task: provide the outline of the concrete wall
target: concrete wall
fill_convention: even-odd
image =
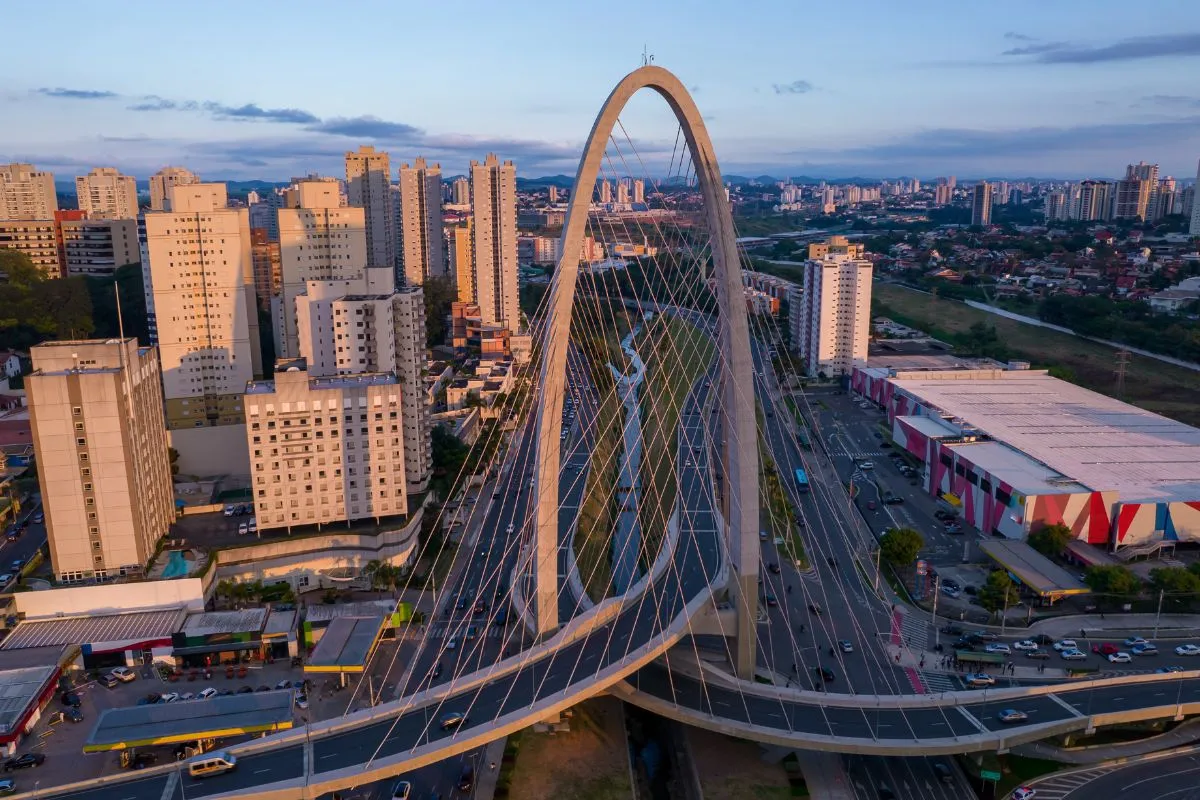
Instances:
[[[245,424],[168,430],[170,445],[179,451],[179,474],[205,477],[223,475],[231,475],[248,478],[250,474],[250,463]]]
[[[204,581],[200,578],[182,578],[165,581],[152,581],[93,585],[14,593],[13,600],[18,612],[28,619],[81,614],[98,614],[185,605],[189,610],[202,611],[204,606]]]

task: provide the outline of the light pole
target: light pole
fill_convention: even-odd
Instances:
[[[1161,613],[1165,590],[1161,589],[1160,590],[1157,607],[1153,638],[1157,639],[1159,629]]]
[[[934,627],[935,639],[935,652],[940,643],[939,630],[937,620],[937,610],[938,596],[940,593],[940,575],[936,575],[935,579],[931,621]]]
[[[1007,608],[1009,603],[1010,593],[1012,589],[1011,583],[1005,587],[1004,602],[1001,621],[1001,637],[1005,634]]]

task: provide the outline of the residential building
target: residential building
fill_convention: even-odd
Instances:
[[[164,414],[160,366],[156,349],[139,347],[133,338],[122,339],[48,342],[31,348],[33,372],[26,377],[32,431],[53,571],[58,580],[68,582],[141,573],[176,516]]]
[[[145,220],[153,300],[162,367],[167,426],[174,430],[243,423],[242,397],[246,383],[262,372],[247,208],[227,208],[226,186],[218,182],[174,185],[168,191],[169,211],[146,213]]]
[[[1069,210],[1067,200],[1067,195],[1061,191],[1056,191],[1047,193],[1045,200],[1044,215],[1046,222],[1063,221],[1069,218]]]
[[[495,154],[489,154],[483,163],[472,161],[470,167],[473,203],[472,214],[472,248],[473,254],[475,303],[480,306],[483,322],[506,325],[512,333],[518,332],[520,321],[518,298],[516,172],[512,161],[499,162]]]
[[[1200,202],[1197,201],[1196,196],[1197,192],[1200,191],[1200,163],[1198,163],[1197,176],[1196,183],[1189,187],[1191,200],[1190,215],[1191,213],[1189,231],[1190,235],[1195,236],[1200,236]]]
[[[473,250],[471,222],[469,218],[463,225],[447,229],[449,268],[454,277],[458,291],[458,300],[462,302],[474,302],[475,294]]]
[[[630,187],[628,183],[624,181],[622,181],[617,184],[617,189],[616,202],[620,205],[627,206],[630,202]]]
[[[645,184],[643,179],[634,179],[632,183],[632,202],[635,204],[644,204],[645,200]]]
[[[270,239],[269,231],[265,228],[250,227],[251,244],[251,257],[256,299],[259,309],[270,312],[273,298],[280,297],[282,281],[280,243]]]
[[[599,203],[604,204],[610,204],[613,202],[612,189],[612,183],[607,179],[603,179],[598,186],[598,193]]]
[[[278,210],[286,205],[286,192],[277,190],[266,194],[257,202],[250,204],[249,211],[250,225],[252,229],[261,228],[266,230],[268,239],[273,242],[279,242]]]
[[[51,220],[58,208],[53,172],[38,171],[29,163],[11,163],[0,166],[0,221]]]
[[[133,264],[139,264],[141,260],[136,219],[80,219],[60,221],[59,228],[63,243],[65,273],[69,275],[111,275],[117,267]]]
[[[1080,183],[1073,219],[1084,221],[1109,221],[1112,217],[1112,185],[1104,181],[1086,180]]]
[[[809,258],[805,263],[805,277],[798,336],[794,343],[805,364],[809,375],[823,374],[830,377],[850,374],[855,362],[866,358],[870,326],[872,263],[862,257],[862,245],[850,243],[844,236],[834,236],[824,243],[810,245]]]
[[[991,225],[992,193],[990,184],[985,181],[975,185],[972,196],[971,226],[986,226]]]
[[[45,220],[20,220],[0,221],[0,248],[14,249],[27,255],[35,265],[48,277],[56,278],[63,276],[63,266],[58,243],[58,229],[55,219]]]
[[[471,190],[470,183],[467,177],[463,176],[459,176],[454,179],[451,186],[451,201],[453,205],[460,206],[469,206],[471,203]]]
[[[400,248],[402,272],[405,284],[412,286],[422,285],[427,277],[445,275],[446,261],[442,223],[441,182],[440,164],[427,165],[423,158],[418,158],[411,167],[406,163],[402,163],[399,170],[400,234]]]
[[[188,169],[181,167],[168,166],[153,174],[149,179],[150,195],[150,211],[163,211],[170,210],[167,206],[170,187],[177,185],[185,185],[199,183],[201,179]]]
[[[402,430],[402,405],[399,380],[393,373],[379,373],[324,377],[310,377],[303,359],[279,361],[273,380],[250,383],[246,388],[247,432],[256,517],[260,530],[343,523],[405,515],[408,510]]]
[[[952,202],[952,189],[946,182],[946,178],[939,178],[938,183],[935,188],[934,204],[938,206],[949,206]]]
[[[281,287],[279,302],[273,305],[273,321],[276,352],[281,358],[294,358],[300,355],[296,322],[295,297],[304,292],[308,281],[333,281],[359,278],[369,264],[365,224],[366,209],[359,207],[344,207],[340,205],[338,183],[332,179],[300,180],[289,192],[290,206],[278,211],[280,239]],[[374,265],[391,269],[392,265]]]
[[[360,146],[357,152],[346,152],[345,163],[348,201],[350,206],[363,209],[366,235],[367,259],[366,266],[396,266],[396,236],[392,206],[389,153],[377,152],[373,146]]]
[[[85,176],[76,177],[76,189],[78,201],[78,208],[86,213],[89,219],[136,219],[139,211],[135,178],[120,174],[116,168],[94,168]]]
[[[1159,181],[1152,195],[1148,213],[1151,221],[1157,221],[1166,216],[1176,213],[1176,205],[1179,196],[1177,190],[1176,182],[1171,176]]]
[[[1148,165],[1140,161],[1137,165],[1128,165],[1125,178],[1117,183],[1116,194],[1113,217],[1117,219],[1139,219],[1146,220],[1152,193],[1157,185],[1158,165]]]
[[[550,204],[554,204],[558,202],[558,193],[559,191],[557,186],[551,185],[548,188],[548,201]]]

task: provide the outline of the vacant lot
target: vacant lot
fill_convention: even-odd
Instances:
[[[1116,396],[1115,352],[1113,348],[1054,331],[999,317],[952,300],[935,298],[906,288],[888,284],[875,284],[873,291],[879,305],[878,312],[938,336],[950,336],[967,331],[973,323],[982,322],[995,328],[1000,340],[1022,358],[1041,368],[1056,366],[1069,369],[1076,384],[1110,396]],[[1194,425],[1200,425],[1200,373],[1133,354],[1126,373],[1124,400],[1142,408]]]
[[[757,744],[724,736],[697,728],[688,728],[688,739],[694,764],[699,776],[705,798],[720,798],[724,800],[784,800],[793,796],[786,772],[782,765],[768,763],[762,760],[762,748]]]
[[[632,794],[628,764],[628,754],[619,701],[602,697],[586,701],[575,708],[568,733],[536,733],[528,729],[521,734],[508,797],[524,800],[627,800]]]

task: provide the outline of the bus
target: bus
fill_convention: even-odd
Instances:
[[[795,471],[795,475],[798,491],[801,493],[807,493],[810,488],[809,482],[806,473],[803,469],[797,468]]]

